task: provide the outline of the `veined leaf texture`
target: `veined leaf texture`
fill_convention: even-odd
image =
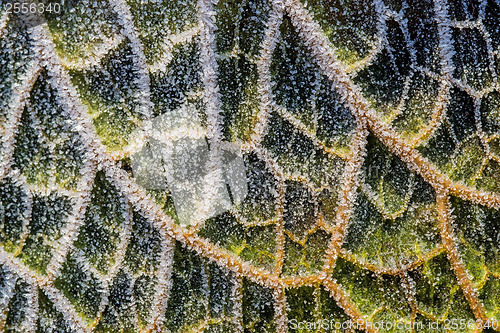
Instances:
[[[0,332],[500,332],[500,86],[500,2],[496,0],[110,0],[50,1],[62,10],[38,12],[39,24],[29,24],[11,10],[15,1],[0,0]],[[131,135],[157,118],[181,108],[196,110],[207,146],[210,168],[224,167],[223,146],[230,143],[241,151],[246,173],[246,197],[230,209],[187,226],[179,222],[170,190],[144,188],[132,171],[131,158],[137,143]]]

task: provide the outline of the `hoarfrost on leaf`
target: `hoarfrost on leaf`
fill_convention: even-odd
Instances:
[[[457,332],[500,331],[500,85],[500,6],[497,1],[426,0],[416,1],[372,0],[163,0],[55,1],[62,10],[35,12],[37,20],[28,22],[19,12],[27,1],[0,1],[0,332],[238,332],[339,331],[349,326],[354,331],[382,332],[443,330]]]

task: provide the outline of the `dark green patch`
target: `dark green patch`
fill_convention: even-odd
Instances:
[[[237,139],[246,141],[249,140],[254,128],[257,113],[259,109],[259,105],[257,87],[257,70],[256,65],[252,64],[245,55],[239,55],[234,57],[230,57],[219,60],[219,74],[218,81],[221,95],[220,100],[222,104],[223,118],[223,130],[225,138],[230,141]]]
[[[260,50],[260,45],[264,37],[264,33],[271,8],[271,2],[267,0],[219,0],[214,7],[217,14],[216,22],[217,26],[216,44],[218,53],[228,54],[235,51],[239,51],[252,57],[256,57]]]
[[[337,49],[337,55],[341,60],[347,64],[351,64],[367,56],[377,40],[377,33],[378,15],[375,5],[372,1],[364,0],[360,1],[354,0],[327,0],[309,1],[301,0],[307,3],[308,8],[327,36]]]
[[[439,51],[439,41],[437,25],[435,18],[434,5],[434,1],[430,0],[411,0],[406,2],[407,6],[403,10],[403,15],[407,20],[407,25],[410,39],[413,43],[413,47],[415,51],[417,65],[428,68],[439,73],[441,59]]]
[[[205,220],[204,225],[198,233],[202,237],[209,239],[214,244],[232,251],[236,251],[241,246],[246,233],[245,229],[242,225],[238,224],[235,218],[227,213]]]
[[[293,241],[287,236],[285,242],[285,257],[283,269],[283,275],[305,276],[308,275],[319,274],[325,261],[325,255],[330,239],[330,235],[320,229],[311,234],[307,235],[303,246]]]
[[[154,305],[154,297],[158,283],[159,283],[160,276],[156,277],[152,277],[147,275],[141,274],[135,279],[133,287],[133,299],[136,300],[135,304],[137,313],[138,323],[139,329],[143,330],[149,323],[150,316]]]
[[[268,270],[272,270],[275,264],[276,246],[276,232],[274,224],[267,226],[248,228],[245,232],[244,245],[244,249],[236,249],[232,251],[240,252],[240,256],[245,260],[249,261],[258,266],[267,268]]]
[[[488,318],[492,319],[492,324],[496,324],[496,323],[500,325],[500,298],[498,292],[500,289],[500,280],[498,277],[490,276],[486,282],[479,291],[479,298],[484,306],[485,312]],[[493,328],[497,328],[500,326],[496,325]]]
[[[44,14],[59,56],[70,61],[74,61],[91,55],[101,48],[109,44],[109,39],[116,38],[120,31],[120,27],[113,9],[106,0],[85,0],[81,1],[66,1],[66,5],[61,5],[61,13],[45,11]],[[63,0],[51,1],[52,2],[61,4]]]
[[[84,226],[81,229],[75,244],[76,248],[81,249],[90,263],[104,274],[107,272],[109,266],[113,265],[115,253],[123,235],[124,224],[127,207],[114,186],[109,183],[101,171],[96,176],[90,198],[90,202],[86,210]]]
[[[38,304],[39,308],[37,322],[37,333],[69,333],[76,332],[66,320],[64,315],[59,311],[55,308],[54,304],[44,292],[40,289],[38,289]]]
[[[395,155],[390,152],[374,135],[369,135],[366,150],[366,157],[362,169],[364,176],[364,180],[367,186],[366,191],[372,194],[374,200],[384,216],[388,214],[397,216],[405,211],[408,203],[407,200],[408,193],[412,190],[417,176],[411,172],[403,161]]]
[[[363,260],[380,267],[388,269],[399,269],[424,256],[436,248],[440,240],[439,232],[437,226],[437,214],[434,204],[419,200],[422,193],[415,193],[410,202],[408,209],[400,216],[394,219],[384,219],[375,206],[363,194],[359,193],[343,247]],[[424,199],[432,200],[432,195]]]
[[[32,46],[32,41],[26,28],[17,15],[10,15],[9,19],[2,33],[2,38],[0,38],[0,128],[1,131],[7,114],[12,96],[15,91],[15,86],[20,83],[21,76],[26,72],[29,63],[34,57]]]
[[[465,92],[456,88],[453,88],[450,93],[450,103],[447,109],[447,116],[453,130],[456,139],[460,142],[476,131],[476,127],[474,113],[474,101],[472,97]]]
[[[192,252],[177,244],[175,251],[172,278],[172,285],[165,316],[166,320],[165,324],[167,329],[173,332],[182,332],[195,330],[211,318],[231,317],[232,313],[233,302],[231,298],[233,278],[228,272],[211,263]]]
[[[276,217],[276,197],[278,193],[277,182],[270,170],[266,166],[265,162],[259,159],[257,155],[253,154],[248,155],[244,156],[246,169],[248,192],[245,198],[237,207],[239,213],[245,220],[244,222],[253,223],[251,222],[267,221]]]
[[[23,322],[30,320],[29,316],[30,306],[28,296],[29,298],[30,288],[29,284],[19,279],[16,284],[14,289],[14,293],[12,297],[6,307],[7,308],[1,309],[6,312],[5,324],[3,332],[8,333],[20,332],[22,329]]]
[[[474,186],[476,178],[478,177],[483,162],[486,157],[486,152],[479,137],[473,136],[461,142],[463,143],[458,148],[453,159],[444,168],[451,178],[455,180],[460,180],[470,186]]]
[[[289,306],[287,309],[288,327],[291,332],[332,332],[341,331],[342,327],[347,327],[351,318],[347,316],[343,310],[339,308],[336,302],[323,287],[314,287],[307,286],[295,289],[286,289],[286,296]]]
[[[467,321],[471,319],[475,320],[467,302],[459,287],[449,262],[446,258],[446,254],[442,254],[426,262],[415,270],[408,273],[409,278],[414,281],[415,298],[416,304],[419,309],[427,313],[440,319],[458,320],[463,319]]]
[[[133,214],[133,220],[132,231],[130,237],[130,241],[126,251],[125,260],[126,264],[134,274],[141,272],[146,273],[154,273],[159,263],[162,239],[157,229],[141,215],[134,211]]]
[[[168,42],[169,37],[179,34],[196,25],[198,17],[197,8],[197,2],[194,0],[162,0],[160,1],[150,1],[146,2],[140,1],[127,1],[131,11],[136,28],[138,29],[141,41],[144,46],[144,52],[149,64],[157,61],[164,53],[163,49]]]
[[[199,61],[199,47],[197,42],[188,43],[175,46],[173,52],[173,57],[164,72],[160,71],[150,74],[151,84],[151,100],[154,106],[154,114],[159,115],[171,110],[177,109],[188,100],[192,99],[191,95],[195,93],[200,89],[201,83],[201,67]]]
[[[286,181],[285,199],[284,214],[283,218],[285,223],[285,229],[291,231],[297,238],[303,238],[309,230],[313,227],[317,220],[317,203],[310,190],[303,183],[292,181]]]
[[[110,332],[133,333],[137,331],[134,324],[135,310],[135,305],[133,291],[133,281],[131,277],[123,271],[119,271],[112,281],[109,292],[108,304],[104,310],[99,323],[96,328],[96,332]]]
[[[325,186],[329,186],[333,189],[338,189],[344,165],[344,161],[339,157],[334,156],[316,148],[311,140],[298,130],[294,129],[292,125],[278,116],[276,113],[272,113],[268,122],[268,132],[263,141],[263,146],[267,148],[287,174],[302,176],[315,186],[320,187]]]
[[[410,71],[410,53],[406,46],[407,44],[402,31],[398,24],[391,20],[387,22],[387,36],[388,44],[386,48],[382,50],[373,64],[359,72],[354,80],[362,89],[365,96],[370,100],[373,107],[385,117],[389,117],[395,110],[401,101],[405,82]]]
[[[402,113],[394,119],[393,126],[405,136],[413,136],[425,129],[430,124],[433,113],[436,112],[436,101],[439,89],[439,82],[419,72],[417,72],[411,79],[407,98],[402,109]]]
[[[325,188],[318,193],[318,207],[321,217],[326,224],[331,226],[335,224],[335,219],[337,208],[338,193],[330,189]]]
[[[485,16],[483,20],[484,25],[488,33],[489,33],[491,42],[494,49],[497,49],[500,45],[500,26],[498,24],[500,17],[500,5],[497,1],[493,0],[488,0],[485,10]],[[496,58],[497,67],[499,63],[498,55]]]
[[[16,143],[14,153],[14,167],[20,169],[30,183],[47,186],[51,183],[51,178],[55,179],[56,184],[69,189],[76,189],[77,183],[81,175],[81,169],[83,165],[83,144],[79,135],[72,129],[68,118],[64,113],[62,106],[58,102],[58,93],[49,83],[49,76],[44,70],[35,82],[28,101],[29,106],[26,107],[21,118],[20,127],[16,137]]]
[[[63,236],[62,232],[66,224],[72,208],[71,201],[66,197],[61,197],[53,193],[46,197],[44,196],[33,196],[32,218],[29,225],[29,234],[26,239],[19,256],[29,267],[43,274],[47,273],[45,270],[52,257],[54,250],[54,244],[59,238]]]
[[[273,55],[270,71],[274,83],[273,90],[277,103],[282,106],[299,120],[328,147],[346,150],[349,145],[351,134],[355,126],[355,120],[351,113],[343,104],[340,98],[334,90],[331,83],[325,75],[320,74],[319,68],[314,62],[310,51],[304,46],[289,19],[285,17],[280,29],[280,38]]]
[[[455,52],[453,56],[453,62],[455,66],[454,77],[461,80],[464,83],[478,90],[486,88],[493,83],[493,77],[489,67],[489,59],[486,41],[480,31],[476,29],[453,29],[452,31],[455,49],[459,52]]]
[[[131,132],[138,127],[143,116],[139,110],[140,89],[138,85],[137,70],[133,60],[134,55],[130,45],[123,43],[119,48],[109,53],[101,62],[102,67],[96,68],[92,67],[85,70],[73,70],[69,71],[73,83],[76,87],[83,101],[88,107],[89,114],[93,118],[97,133],[101,138],[103,143],[111,150],[118,150],[127,144]]]
[[[350,298],[351,302],[355,305],[363,315],[369,316],[383,309],[386,311],[385,320],[393,322],[400,320],[409,320],[410,310],[400,278],[395,276],[378,276],[371,272],[358,267],[349,262],[339,258],[337,262],[332,276]]]
[[[30,212],[27,205],[30,199],[21,184],[17,184],[12,178],[4,178],[0,183],[0,242],[5,250],[12,252],[20,245],[20,240],[23,230],[23,225],[30,217]]]
[[[500,191],[500,179],[498,176],[500,173],[500,163],[494,160],[489,160],[483,170],[482,174],[480,178],[476,180],[476,186],[481,189],[488,191],[499,193]]]
[[[459,247],[464,263],[476,282],[478,282],[484,279],[485,270],[498,274],[500,273],[500,248],[499,244],[500,238],[500,213],[496,210],[464,201],[456,197],[452,197],[451,202],[453,210],[454,220],[454,231],[459,242]],[[463,253],[466,251],[470,253]]]
[[[468,20],[472,21],[477,19],[479,14],[481,4],[480,4],[478,0],[452,0],[450,6],[450,16],[454,19],[460,21]]]
[[[480,111],[481,115],[481,120],[482,128],[488,135],[500,134],[500,92],[496,91],[493,91],[482,98]]]
[[[243,320],[245,333],[254,332],[274,332],[276,329],[274,321],[274,309],[273,305],[274,301],[272,290],[261,286],[246,279],[243,279]]]
[[[421,145],[417,147],[417,150],[432,163],[441,168],[442,168],[450,161],[453,154],[456,148],[456,146],[452,138],[452,133],[450,130],[450,128],[443,123],[435,132],[433,136],[429,140],[425,142]]]
[[[98,313],[101,300],[103,296],[103,286],[101,282],[80,263],[73,254],[68,255],[59,275],[54,282],[54,286],[61,291],[65,296],[75,307],[78,312],[89,322],[95,319]]]

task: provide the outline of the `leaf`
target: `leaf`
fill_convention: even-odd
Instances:
[[[62,10],[40,12],[36,24],[10,12],[2,1],[0,22],[0,332],[432,332],[500,332],[500,92],[497,78],[500,67],[500,6],[497,1],[289,0],[157,0],[67,1],[53,0]],[[193,217],[186,227],[177,214],[179,196],[173,195],[170,169],[188,176],[175,188],[202,193],[188,207]],[[150,189],[142,180],[134,155],[146,145],[153,156],[140,161],[160,185]],[[171,150],[196,152],[189,142],[205,147],[203,155],[180,161],[166,160]],[[173,120],[162,128],[155,119]]]

